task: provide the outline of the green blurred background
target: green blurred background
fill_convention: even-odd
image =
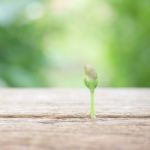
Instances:
[[[105,87],[150,87],[150,0],[0,0],[0,86],[5,87],[82,87],[83,73],[82,69],[84,64],[89,63],[93,65],[98,71],[100,82],[100,86]]]

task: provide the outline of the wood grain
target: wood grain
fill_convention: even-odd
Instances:
[[[96,105],[97,119],[91,120],[88,115],[89,101],[88,91],[81,89],[13,89],[9,88],[7,89],[0,89],[0,150],[52,150],[77,150],[75,149],[84,150],[101,150],[149,150],[150,148],[150,89],[143,88],[143,89],[126,88],[118,89],[105,88],[97,90],[95,94],[95,101]]]

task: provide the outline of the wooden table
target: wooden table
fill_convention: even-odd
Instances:
[[[89,119],[88,115],[89,101],[88,90],[84,89],[15,89],[7,88],[5,89],[0,89],[0,150],[86,150],[84,149],[91,150],[150,150],[150,89],[127,88],[117,89],[105,88],[99,89],[95,92],[97,119],[93,120]]]

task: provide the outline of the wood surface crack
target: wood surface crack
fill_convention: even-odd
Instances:
[[[39,118],[55,119],[88,119],[89,117],[89,115],[83,114],[79,115],[81,114],[70,114],[72,115],[65,114],[67,115],[63,114],[51,114],[53,115],[47,114],[39,114],[35,115],[29,114],[18,114],[20,115],[15,114],[11,115],[12,114],[0,114],[0,118],[37,118],[41,119]],[[133,119],[131,118],[136,119],[150,119],[150,115],[122,115],[118,114],[117,116],[117,114],[113,115],[105,114],[106,115],[102,114],[98,114],[97,117],[97,118],[101,119],[99,118],[115,118],[113,119],[118,118],[122,119],[126,118],[131,119],[129,118]]]

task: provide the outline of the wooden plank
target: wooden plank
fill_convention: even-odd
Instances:
[[[93,120],[89,119],[88,114],[89,101],[88,90],[78,89],[13,89],[0,89],[0,150],[10,150],[14,149],[23,150],[21,149],[41,150],[52,149],[57,150],[62,149],[66,150],[67,149],[71,150],[76,149],[83,150],[85,149],[90,150],[92,149],[97,150],[102,149],[107,150],[115,150],[117,149],[122,150],[126,149],[131,150],[149,150],[150,148],[150,89],[138,89],[130,88],[114,89],[108,88],[98,89],[95,94],[95,99],[97,115],[97,119]]]

